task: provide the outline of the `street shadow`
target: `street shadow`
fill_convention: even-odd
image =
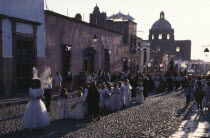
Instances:
[[[79,120],[65,119],[61,119],[63,120],[58,120],[52,121],[48,127],[40,129],[32,130],[32,131],[24,129],[9,133],[1,136],[2,137],[14,138],[21,137],[62,137],[68,134],[84,127],[89,123],[88,120]]]

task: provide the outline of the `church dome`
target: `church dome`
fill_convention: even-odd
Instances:
[[[129,15],[122,14],[124,13],[118,12],[120,13],[114,14],[111,16],[107,18],[107,20],[120,21],[126,21],[131,20],[131,21],[135,20],[133,17],[128,14]]]
[[[161,12],[160,15],[160,19],[158,20],[153,24],[151,29],[160,29],[158,30],[165,29],[172,29],[171,25],[165,18],[164,12]]]

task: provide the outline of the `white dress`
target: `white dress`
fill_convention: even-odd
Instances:
[[[103,108],[104,108],[104,104],[105,106],[104,101],[104,90],[106,89],[99,89],[98,91],[100,95],[100,107]]]
[[[139,87],[139,85],[136,89],[136,94],[137,92],[136,99],[136,103],[140,103],[140,104],[144,102],[144,97],[143,92],[144,88],[143,87]]]
[[[126,108],[130,106],[131,90],[131,86],[128,84],[129,85],[124,85],[124,90],[125,102],[125,106]]]
[[[111,108],[112,100],[111,95],[112,91],[112,87],[111,90],[105,89],[103,93],[104,93],[104,100],[105,106],[108,110],[109,109]]]
[[[71,118],[74,119],[78,119],[76,120],[83,119],[85,118],[85,114],[86,110],[84,105],[85,99],[84,97],[76,97],[75,102],[76,100],[76,105],[74,109],[73,110],[73,111],[70,115]]]
[[[59,108],[60,112],[59,117],[61,119],[69,118],[70,116],[70,112],[68,104],[68,100],[67,102],[68,99],[63,98],[59,98],[58,101]]]
[[[120,92],[119,88],[113,88],[113,91],[112,95],[113,93],[112,98],[112,104],[111,108],[113,111],[117,111],[121,109],[122,107],[122,103],[121,99]]]
[[[36,99],[36,97],[40,97],[43,93],[43,89],[42,88],[34,89],[30,88],[29,91],[32,96],[32,97],[26,108],[25,112],[24,113],[22,124],[24,128],[30,128],[28,129],[39,128],[44,127],[49,125],[50,123],[49,117],[45,106],[41,99]]]
[[[120,90],[121,94],[120,93],[122,104],[125,105],[125,99],[124,86],[122,86],[124,85],[120,86]]]

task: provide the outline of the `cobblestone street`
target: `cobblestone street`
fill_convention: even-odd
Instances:
[[[53,101],[52,107],[52,111],[50,112],[51,124],[49,127],[41,130],[36,130],[31,132],[23,129],[21,125],[21,121],[26,104],[19,105],[8,107],[1,108],[0,117],[1,115],[0,126],[0,136],[9,137],[62,137],[60,136],[69,137],[129,137],[133,136],[140,137],[147,137],[162,136],[167,137],[173,134],[178,128],[182,121],[185,110],[185,96],[180,92],[177,92],[169,94],[162,94],[149,97],[143,105],[137,105],[133,104],[131,108],[127,109],[107,115],[102,117],[100,121],[88,123],[86,120],[81,121],[69,120],[58,120],[58,110],[57,101]],[[74,102],[69,101],[70,105]]]

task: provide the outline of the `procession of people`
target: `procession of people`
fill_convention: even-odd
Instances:
[[[79,80],[79,89],[75,93],[75,97],[70,99],[69,96],[69,91],[73,92],[72,91],[73,77],[73,73],[69,73],[71,79],[68,79],[68,83],[71,80],[70,85],[65,85],[59,72],[56,72],[56,77],[52,77],[51,74],[47,76],[48,84],[42,85],[40,79],[34,79],[31,87],[29,91],[30,93],[31,99],[29,103],[26,108],[23,119],[23,124],[24,128],[32,129],[37,128],[44,127],[50,124],[48,112],[50,112],[51,95],[53,88],[59,94],[58,98],[59,114],[59,119],[69,119],[69,118],[78,120],[81,119],[89,119],[89,121],[100,120],[101,115],[104,115],[131,107],[132,104],[143,104],[147,97],[152,94],[169,93],[175,90],[181,90],[185,93],[186,97],[186,106],[188,106],[192,100],[194,98],[198,106],[198,113],[203,113],[203,105],[208,108],[210,99],[210,77],[206,76],[202,76],[188,75],[182,72],[178,74],[178,73],[169,72],[160,74],[156,73],[137,73],[113,72],[114,73],[106,72],[99,71],[97,72],[84,72],[80,73]],[[69,105],[68,100],[74,100],[75,105]],[[43,96],[44,94],[45,102],[45,106],[42,101]],[[63,86],[70,86],[66,88]]]

